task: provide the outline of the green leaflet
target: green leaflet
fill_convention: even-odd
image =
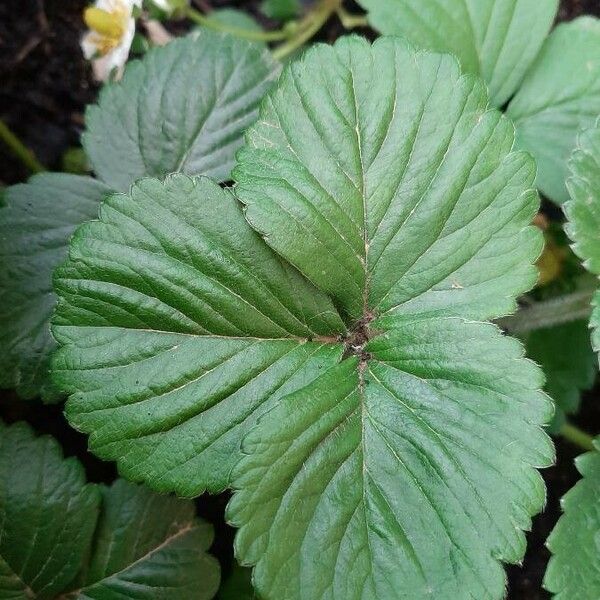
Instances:
[[[253,581],[264,598],[341,598],[353,599],[438,598],[502,598],[506,579],[498,560],[519,561],[525,550],[525,539],[520,529],[529,528],[531,511],[540,509],[545,498],[542,480],[527,464],[545,464],[550,447],[533,425],[514,427],[514,422],[539,421],[547,412],[535,387],[542,379],[533,364],[521,361],[522,350],[516,341],[502,337],[492,325],[441,319],[399,321],[365,347],[373,355],[363,372],[354,358],[336,365],[313,384],[282,400],[245,439],[243,450],[249,455],[240,462],[235,483],[240,489],[229,505],[228,516],[234,525],[242,527],[236,539],[236,553],[244,562],[258,563]]]
[[[540,365],[546,376],[545,390],[555,402],[556,408],[551,430],[558,431],[565,420],[565,414],[573,414],[579,410],[581,390],[589,390],[593,386],[598,370],[598,363],[590,343],[588,322],[584,320],[579,320],[530,332],[524,337],[524,341],[528,357]]]
[[[596,451],[579,456],[576,460],[576,466],[583,477],[563,498],[561,502],[564,513],[549,537],[547,544],[553,555],[550,560],[544,580],[544,586],[555,595],[555,600],[596,600],[600,595],[600,555],[598,544],[600,537],[600,454]],[[596,438],[595,446],[600,451],[600,440]]]
[[[370,24],[385,35],[401,35],[417,46],[454,54],[458,58],[466,72],[480,74],[489,86],[491,102],[496,106],[503,106],[519,87],[528,69],[536,57],[550,29],[558,9],[558,0],[358,0],[367,11]]]
[[[512,312],[515,307],[514,296],[533,287],[538,273],[523,257],[538,255],[542,242],[537,232],[524,226],[536,207],[532,160],[523,153],[509,153],[513,145],[513,126],[496,111],[489,111],[483,82],[471,76],[462,77],[452,57],[413,51],[391,38],[383,38],[370,49],[354,37],[339,44],[335,53],[322,49],[308,61],[300,61],[284,71],[277,89],[264,100],[259,122],[247,132],[247,145],[240,151],[234,174],[236,194],[246,206],[246,218],[271,246],[332,297],[351,322],[362,317],[365,304],[378,314],[408,314],[455,315],[484,319]]]
[[[66,258],[69,237],[79,224],[96,216],[101,199],[110,191],[105,185],[91,178],[64,174],[42,174],[34,177],[27,183],[6,188],[5,206],[0,209],[0,348],[0,386],[4,388],[14,387],[22,398],[31,398],[41,394],[47,402],[60,398],[49,382],[49,356],[55,345],[50,333],[49,322],[57,299],[52,289],[52,273],[55,267]]]
[[[571,176],[567,183],[572,199],[563,206],[569,222],[564,226],[567,233],[574,243],[572,247],[575,253],[581,258],[586,269],[595,275],[600,276],[600,245],[598,233],[600,229],[600,120],[594,126],[581,133],[578,139],[578,145],[571,158],[570,164]]]
[[[166,600],[208,600],[214,596],[219,583],[219,565],[206,551],[213,539],[210,526],[194,518],[194,504],[173,497],[156,495],[144,488],[119,480],[109,488],[86,483],[82,467],[74,458],[64,459],[57,443],[50,437],[36,437],[28,426],[21,423],[8,427],[0,422],[0,597],[7,600],[49,599],[54,598],[80,600],[135,597],[141,600],[152,600],[159,594]]]
[[[203,28],[195,33],[148,52],[143,60],[130,63],[121,82],[104,86],[98,105],[89,107],[86,114],[87,129],[83,137],[84,147],[97,176],[115,189],[126,191],[133,181],[147,175],[160,177],[173,172],[182,172],[193,175],[209,175],[220,181],[229,180],[235,152],[242,143],[242,133],[256,119],[258,104],[277,76],[280,69],[265,48],[233,37],[216,33]]]
[[[573,250],[583,261],[584,266],[593,274],[600,276],[600,241],[597,234],[600,229],[600,120],[595,126],[581,133],[578,140],[578,146],[571,157],[570,166],[571,176],[567,182],[571,199],[565,204],[564,208],[568,221],[565,227],[567,233],[573,241]],[[590,321],[592,329],[592,346],[597,353],[600,348],[600,310],[598,306],[600,302],[600,291],[597,291],[593,302],[594,308]]]
[[[248,226],[233,195],[207,179],[190,179],[180,174],[164,181],[143,180],[133,187],[130,196],[114,195],[101,208],[100,221],[83,225],[74,236],[68,264],[56,272],[55,285],[60,297],[53,333],[64,347],[54,361],[55,382],[73,395],[67,405],[67,417],[76,428],[91,433],[90,448],[102,458],[118,461],[122,474],[161,490],[176,490],[180,495],[194,496],[206,489],[216,492],[227,487],[243,433],[277,398],[313,380],[323,368],[340,359],[341,350],[322,341],[306,341],[344,331],[331,302],[276,256]]]
[[[236,491],[227,514],[240,529],[235,546],[242,565],[255,565],[254,582],[263,600],[361,600],[502,598],[506,579],[499,561],[519,561],[525,549],[523,532],[544,502],[544,485],[535,468],[552,462],[552,445],[540,427],[551,416],[551,404],[539,389],[544,379],[517,341],[503,337],[495,326],[476,321],[510,313],[516,297],[534,284],[542,235],[529,224],[537,208],[532,159],[513,150],[514,133],[509,121],[488,107],[485,86],[477,77],[462,76],[454,58],[414,50],[399,39],[383,38],[373,45],[351,36],[331,47],[317,46],[286,68],[278,86],[263,102],[259,121],[249,132],[233,177],[248,223],[236,198],[207,179],[178,176],[139,182],[127,196],[115,195],[103,203],[99,221],[82,226],[73,238],[68,262],[56,273],[55,286],[61,298],[53,328],[61,346],[54,363],[55,381],[72,395],[66,407],[70,422],[90,435],[90,447],[102,457],[117,460],[124,475],[186,496],[233,485]]]
[[[515,121],[517,146],[532,153],[538,165],[538,175],[537,184],[541,191],[556,202],[561,203],[569,198],[565,183],[568,176],[568,160],[576,144],[576,137],[580,130],[593,125],[600,111],[600,20],[590,17],[582,17],[572,22],[559,25],[549,37],[520,89],[509,105],[507,113]]]

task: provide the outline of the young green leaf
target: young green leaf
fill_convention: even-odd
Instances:
[[[593,274],[600,276],[600,119],[595,126],[585,131],[579,136],[578,145],[571,158],[570,165],[571,176],[567,182],[568,187],[571,198],[564,207],[568,220],[565,228],[569,237],[574,241],[573,250],[583,261],[584,266]],[[594,308],[590,322],[593,331],[592,336],[592,346],[597,353],[600,349],[600,291],[597,291],[593,302]]]
[[[556,408],[551,430],[557,432],[565,421],[565,414],[573,414],[579,410],[581,391],[591,389],[598,371],[598,363],[590,342],[589,328],[586,320],[579,320],[529,332],[524,338],[528,357],[540,365],[546,377],[545,389],[555,403]]]
[[[117,598],[134,598],[152,600],[158,595],[166,600],[210,600],[219,586],[219,565],[206,551],[212,542],[212,531],[209,525],[195,518],[192,502],[152,493],[148,489],[119,480],[109,488],[86,483],[82,466],[74,459],[63,459],[58,443],[48,436],[37,438],[28,426],[21,423],[8,427],[0,422],[0,597],[14,600],[47,599],[73,600]]]
[[[50,333],[49,323],[56,301],[52,286],[52,271],[66,256],[69,237],[79,224],[96,216],[101,198],[110,191],[105,185],[90,178],[63,174],[42,174],[34,177],[27,183],[6,188],[5,205],[0,210],[0,330],[0,387],[13,387],[25,399],[41,394],[47,402],[59,398],[49,381],[49,356],[55,345]]]
[[[576,144],[576,138],[579,131],[592,126],[600,113],[600,20],[590,17],[582,17],[572,22],[559,25],[549,37],[536,61],[528,73],[520,89],[507,109],[508,115],[515,121],[517,145],[533,154],[538,165],[537,185],[543,193],[556,202],[561,203],[569,198],[565,182],[568,176],[568,160]]]
[[[514,138],[511,122],[489,108],[484,82],[464,75],[453,58],[414,50],[398,38],[381,38],[374,45],[355,37],[312,49],[286,69],[277,89],[263,101],[260,120],[250,131],[234,176],[251,230],[233,196],[207,180],[175,176],[164,182],[143,180],[126,196],[112,195],[101,208],[100,221],[83,226],[74,237],[67,264],[57,272],[56,287],[61,297],[54,330],[62,347],[55,360],[56,383],[72,394],[66,409],[73,425],[91,434],[90,445],[100,456],[118,460],[122,473],[156,487],[191,494],[235,484],[228,517],[241,528],[235,545],[243,564],[257,564],[253,580],[265,600],[439,598],[502,598],[506,580],[500,561],[519,561],[524,553],[524,530],[544,502],[544,484],[534,467],[551,463],[553,448],[540,426],[551,416],[551,403],[539,389],[544,379],[517,341],[503,337],[494,325],[475,321],[509,313],[516,297],[534,284],[542,234],[529,225],[538,205],[532,159],[512,150]]]
[[[108,85],[101,92],[98,105],[88,108],[86,115],[87,129],[83,137],[84,146],[94,170],[99,177],[115,189],[126,191],[133,181],[147,175],[162,176],[172,172],[209,175],[220,181],[229,180],[235,152],[241,144],[243,131],[256,120],[259,102],[278,75],[279,67],[265,47],[233,37],[202,29],[190,35],[148,52],[142,61],[129,63],[122,81]]]
[[[583,478],[562,499],[563,514],[549,537],[547,544],[553,555],[550,560],[544,580],[544,586],[555,595],[555,600],[596,600],[600,595],[600,553],[599,549],[600,531],[600,453],[596,451],[579,456],[576,460],[576,465]],[[600,439],[597,438],[594,444],[600,452]]]
[[[143,180],[133,187],[129,196],[114,195],[101,207],[100,220],[80,227],[72,242],[69,264],[58,270],[54,283],[60,297],[53,333],[64,346],[54,361],[55,381],[73,396],[67,404],[67,414],[74,427],[92,434],[89,448],[103,458],[118,461],[122,474],[161,490],[176,490],[180,495],[194,496],[206,489],[219,492],[230,483],[229,474],[237,459],[241,437],[258,416],[285,394],[305,385],[340,358],[341,350],[324,341],[345,330],[331,302],[276,256],[248,226],[233,195],[208,179],[190,179],[180,174],[164,181]]]
[[[54,598],[74,580],[84,561],[93,536],[101,499],[97,486],[85,483],[85,476],[82,466],[74,459],[63,459],[59,445],[49,436],[36,438],[29,427],[21,423],[9,427],[0,421],[0,597],[13,600],[21,600]]]
[[[357,0],[367,10],[370,25],[385,34],[404,36],[415,45],[441,52],[449,52],[458,57],[465,71],[481,75],[488,84],[492,103],[501,107],[514,93],[537,55],[557,13],[558,0]]]

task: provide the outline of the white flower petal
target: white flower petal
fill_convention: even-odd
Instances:
[[[132,43],[135,33],[135,19],[129,18],[126,31],[119,45],[104,56],[93,61],[93,68],[96,79],[103,81],[107,80],[114,69],[117,69],[116,79],[120,79],[124,66],[127,61]]]
[[[87,32],[83,37],[80,43],[84,56],[88,60],[92,59],[98,52],[98,48],[94,40],[95,34],[92,32]]]

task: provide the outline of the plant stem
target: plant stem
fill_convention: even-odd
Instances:
[[[322,0],[306,17],[299,25],[297,33],[291,39],[274,49],[273,55],[277,60],[281,60],[291,54],[298,49],[318,32],[331,16],[339,7],[341,0]],[[306,23],[305,27],[301,26]]]
[[[216,20],[211,19],[194,8],[189,7],[186,14],[189,19],[202,26],[218,31],[226,33],[245,39],[253,41],[261,41],[265,42],[285,40],[292,36],[294,32],[293,28],[288,28],[280,30],[270,31],[256,31],[234,27],[220,23]]]
[[[567,422],[565,422],[561,428],[560,433],[565,439],[587,451],[594,451],[596,449],[593,443],[594,438],[589,434],[581,430],[577,427]]]
[[[592,310],[591,303],[595,290],[581,290],[567,295],[536,303],[521,309],[514,315],[498,320],[498,324],[511,334],[519,334],[567,323],[581,319],[588,319]]]
[[[361,15],[353,14],[347,11],[343,6],[339,6],[336,12],[344,28],[348,29],[352,29],[358,27],[368,27],[368,21],[366,15]]]
[[[33,173],[37,173],[45,171],[44,167],[36,158],[32,151],[28,149],[8,127],[0,118],[0,139],[2,139],[14,155]]]

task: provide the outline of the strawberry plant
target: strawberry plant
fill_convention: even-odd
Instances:
[[[322,0],[307,8],[299,2],[265,2],[251,15],[228,8],[204,14],[184,1],[99,0],[85,11],[84,51],[105,83],[85,116],[83,173],[41,173],[4,191],[0,215],[0,340],[0,386],[16,390],[2,418],[11,423],[23,418],[58,437],[38,437],[26,423],[0,424],[0,598],[12,598],[333,600],[501,599],[508,593],[505,565],[522,563],[533,519],[548,501],[540,470],[556,461],[551,435],[589,451],[576,460],[582,478],[564,498],[564,512],[548,539],[551,558],[542,585],[559,599],[599,598],[598,441],[571,422],[582,408],[581,392],[593,387],[598,367],[598,314],[594,276],[600,275],[600,125],[600,28],[590,15],[550,30],[559,6],[556,0],[457,1],[361,0],[367,15],[354,14],[338,0]],[[309,42],[334,15],[345,29],[373,27],[382,36],[335,35],[330,44]],[[115,464],[120,478],[94,474],[98,459]],[[37,162],[16,138],[3,137],[33,167]],[[571,250],[555,205],[540,200],[539,193],[564,207]],[[172,40],[184,17],[195,29]],[[144,56],[126,63],[131,46]],[[64,402],[65,422],[51,405]]]

